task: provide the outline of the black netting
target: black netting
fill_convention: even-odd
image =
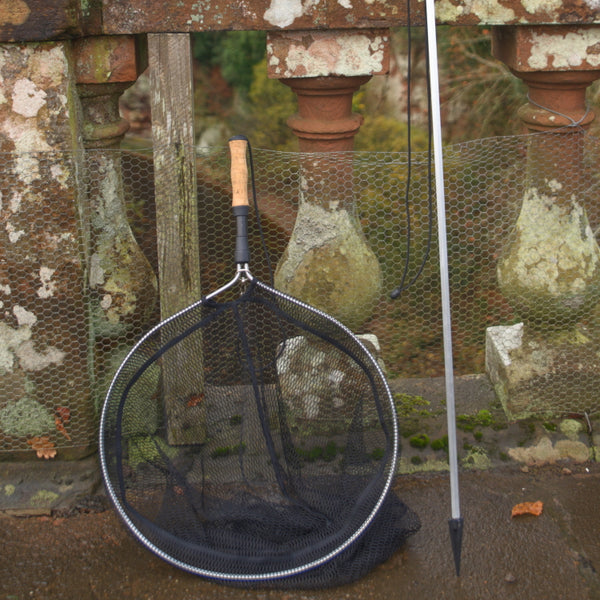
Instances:
[[[398,434],[393,401],[378,363],[354,335],[327,316],[253,281],[237,299],[203,300],[148,333],[124,361],[110,388],[101,423],[101,455],[105,478],[113,500],[135,535],[154,552],[186,570],[232,583],[303,587],[335,585],[356,579],[394,552],[419,526],[418,518],[391,491],[398,455]]]

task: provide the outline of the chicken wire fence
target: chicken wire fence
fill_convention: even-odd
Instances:
[[[0,451],[62,450],[64,456],[95,445],[99,408],[111,378],[124,356],[142,334],[161,319],[153,278],[158,271],[152,153],[90,149],[84,153],[7,154],[2,159],[0,191],[0,309]],[[455,374],[483,373],[487,370],[510,412],[533,414],[598,411],[600,254],[595,240],[600,227],[597,165],[599,145],[593,136],[571,132],[485,139],[447,146],[444,151],[448,245]],[[388,379],[437,377],[443,374],[442,325],[434,193],[430,185],[433,168],[427,153],[358,152],[327,155],[327,168],[319,171],[318,164],[325,156],[252,149],[262,233],[250,217],[251,268],[256,277],[268,282],[285,253],[294,229],[300,201],[317,201],[333,215],[342,210],[352,213],[377,261],[381,284],[356,332],[376,335]],[[231,217],[228,148],[200,148],[197,157],[200,262],[202,293],[209,293],[230,279],[234,265],[235,227]],[[308,190],[304,175],[308,158],[323,178]],[[396,301],[388,296],[405,274],[407,286]],[[344,273],[350,283],[358,273]],[[511,405],[511,394],[520,399]]]

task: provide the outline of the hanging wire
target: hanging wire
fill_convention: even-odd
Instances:
[[[239,136],[246,140],[247,144],[249,161],[251,185],[254,210],[257,225],[262,248],[269,274],[269,283],[272,287],[274,284],[274,273],[265,237],[260,218],[260,212],[258,207],[256,187],[255,174],[251,144],[246,136]]]
[[[581,125],[584,121],[590,112],[590,107],[586,103],[586,111],[580,119],[576,121],[570,116],[565,114],[542,105],[532,100],[529,93],[527,95],[527,99],[529,103],[543,110],[564,118],[571,122],[565,127],[577,127]]]
[[[408,56],[407,67],[407,177],[405,192],[405,208],[407,228],[406,253],[404,268],[400,283],[390,294],[391,299],[396,299],[419,279],[429,258],[431,248],[433,232],[433,208],[432,161],[432,134],[431,111],[431,90],[429,78],[430,63],[428,49],[426,53],[427,89],[428,107],[428,144],[427,165],[428,187],[428,232],[426,248],[422,261],[415,275],[406,283],[409,268],[411,249],[411,229],[410,200],[412,169],[412,147],[411,128],[412,116],[411,107],[412,54],[412,35],[410,5],[410,0],[407,3],[407,35],[408,39],[407,52]],[[427,30],[425,34],[427,42]]]

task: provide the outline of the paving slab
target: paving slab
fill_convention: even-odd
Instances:
[[[356,583],[327,590],[278,590],[240,589],[217,584],[179,570],[151,554],[135,540],[110,509],[89,502],[67,513],[23,518],[8,516],[0,517],[0,536],[4,543],[0,565],[0,599],[30,598],[59,600],[104,599],[155,599],[326,600],[359,599],[385,600],[415,598],[469,600],[507,599],[524,600],[584,600],[600,598],[600,557],[598,507],[600,492],[600,466],[594,465],[569,468],[555,466],[535,467],[524,473],[517,466],[461,473],[461,496],[465,524],[461,576],[455,575],[448,535],[449,492],[446,474],[401,475],[397,485],[398,494],[419,514],[423,527],[393,557]],[[520,501],[543,501],[543,513],[539,516],[511,517],[511,508]]]

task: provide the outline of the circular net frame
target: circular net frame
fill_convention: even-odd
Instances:
[[[139,342],[123,363],[109,390],[101,424],[101,460],[111,498],[130,529],[148,548],[175,565],[198,574],[232,583],[303,587],[336,585],[356,579],[393,554],[419,526],[418,518],[390,491],[398,455],[398,433],[393,400],[379,365],[359,339],[330,317],[253,280],[239,297],[228,300],[205,299],[160,324]]]

